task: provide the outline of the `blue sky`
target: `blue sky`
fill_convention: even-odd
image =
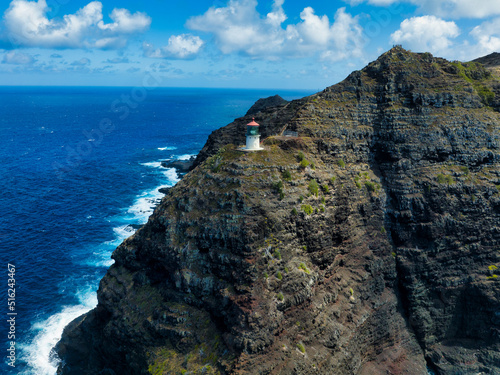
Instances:
[[[0,2],[0,85],[75,85],[138,86],[151,76],[163,86],[184,87],[221,87],[303,89],[320,90],[345,78],[352,70],[359,69],[396,44],[416,52],[426,51],[449,59],[466,61],[500,50],[500,0],[341,0],[337,1],[303,0],[193,0],[189,1],[171,0],[128,1],[106,0],[97,1],[79,0],[10,0]]]

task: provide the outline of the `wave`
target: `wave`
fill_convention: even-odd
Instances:
[[[170,150],[176,150],[177,148],[178,147],[170,146],[166,146],[168,147],[162,147],[157,149],[161,151]]]
[[[71,306],[63,306],[59,312],[42,321],[37,322],[32,326],[31,331],[34,337],[30,343],[23,345],[21,349],[22,353],[21,358],[27,365],[28,369],[21,374],[26,375],[56,375],[58,360],[52,353],[53,348],[61,338],[63,330],[71,321],[93,309],[97,304],[97,296],[96,292],[99,281],[97,276],[92,282],[85,281],[85,286],[79,289],[77,293],[79,304]],[[155,207],[161,200],[164,194],[159,192],[159,189],[173,186],[180,180],[175,168],[163,168],[160,162],[141,163],[142,166],[157,168],[160,176],[160,186],[147,190],[136,196],[134,203],[119,216],[110,220],[118,224],[113,228],[114,238],[95,247],[91,257],[85,264],[92,267],[110,267],[114,262],[110,257],[116,247],[135,232],[137,227],[147,222]]]
[[[141,165],[153,168],[162,168],[161,161],[155,161],[157,162],[153,162],[141,163],[139,164]]]
[[[196,157],[196,154],[184,154],[186,155],[181,155],[176,157],[177,160],[188,160],[192,158],[192,157]]]
[[[52,350],[59,340],[65,327],[72,321],[79,316],[88,312],[97,305],[97,297],[94,288],[88,288],[78,294],[80,304],[72,306],[64,306],[60,312],[53,315],[45,320],[34,324],[31,330],[35,335],[31,344],[23,347],[23,356],[21,357],[27,364],[29,369],[21,373],[24,375],[29,375],[33,374],[40,375],[52,375],[56,374],[58,364],[58,360],[54,355]]]

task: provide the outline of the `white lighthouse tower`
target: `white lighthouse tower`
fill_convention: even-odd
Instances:
[[[243,149],[246,151],[253,151],[264,150],[260,146],[259,124],[255,122],[255,121],[254,117],[251,122],[247,124],[246,143],[246,147]]]

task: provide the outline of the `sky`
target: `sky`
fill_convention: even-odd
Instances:
[[[427,52],[452,60],[468,61],[500,50],[500,0],[228,0],[147,0],[143,1],[113,0],[90,1],[86,0],[0,0],[0,86],[24,85],[77,86],[140,86],[152,81],[161,86],[182,87],[266,88],[319,90],[339,82],[354,70],[360,69],[396,44],[415,52]]]

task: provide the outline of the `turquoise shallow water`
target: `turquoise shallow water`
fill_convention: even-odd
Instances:
[[[200,150],[210,132],[243,115],[258,98],[279,94],[286,99],[299,98],[313,93],[308,91],[291,91],[157,88],[140,97],[136,88],[82,88],[0,87],[0,179],[2,186],[0,197],[0,266],[5,269],[2,293],[7,301],[7,263],[16,265],[16,354],[15,369],[7,366],[8,326],[4,318],[0,331],[5,350],[0,370],[1,374],[54,375],[56,363],[49,353],[64,328],[73,318],[95,307],[98,282],[112,263],[110,256],[115,247],[134,231],[131,225],[144,223],[161,195],[157,187],[174,185],[179,177],[174,170],[160,167],[160,160],[189,158]],[[7,308],[4,302],[1,314],[6,317]]]

